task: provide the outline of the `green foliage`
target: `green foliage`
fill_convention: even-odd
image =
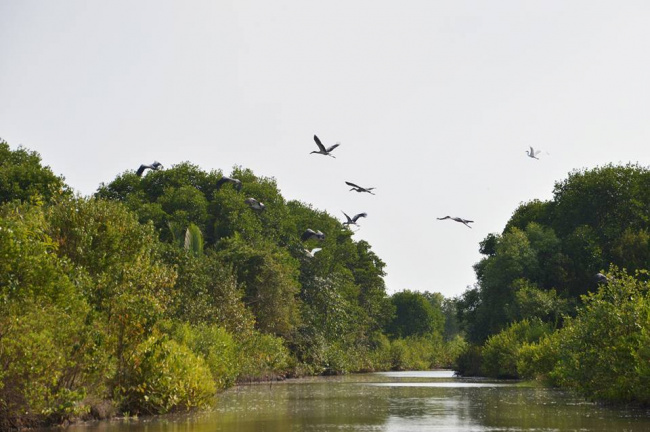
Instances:
[[[215,325],[191,325],[184,323],[165,322],[160,324],[160,328],[170,335],[177,342],[190,348],[194,354],[203,359],[210,371],[217,389],[224,389],[233,385],[241,372],[238,360],[238,346],[232,334],[223,328]]]
[[[128,362],[123,384],[115,389],[122,404],[122,409],[131,413],[163,413],[207,407],[211,403],[216,389],[211,373],[204,360],[194,354],[189,348],[172,340],[152,336],[138,345]]]
[[[9,202],[13,200],[35,203],[47,202],[58,196],[68,196],[72,193],[64,183],[64,179],[53,174],[49,167],[41,165],[41,159],[39,154],[21,147],[12,151],[6,141],[0,139],[0,204]]]
[[[80,404],[86,393],[74,376],[84,366],[80,364],[87,347],[80,344],[84,336],[83,326],[82,315],[71,315],[60,308],[52,305],[47,306],[31,303],[23,302],[20,312],[15,311],[10,318],[2,317],[3,333],[1,339],[0,364],[2,364],[0,394],[0,423],[6,427],[13,426],[38,424],[43,418],[58,421],[85,412],[85,407]],[[79,346],[75,348],[71,341],[75,341]]]
[[[293,258],[285,251],[278,248],[259,248],[253,247],[236,238],[222,241],[222,248],[219,253],[221,261],[232,265],[238,281],[245,289],[244,302],[248,305],[255,316],[257,328],[263,332],[290,338],[299,319],[298,311],[297,296],[299,288],[297,281],[297,265]]]
[[[240,380],[267,379],[285,375],[289,365],[290,355],[281,338],[270,335],[254,332],[239,343],[239,355],[238,362],[240,366]]]
[[[474,266],[479,284],[458,302],[460,322],[469,339],[475,343],[482,343],[491,335],[499,332],[512,322],[526,318],[539,318],[558,326],[562,324],[561,314],[573,314],[580,303],[580,296],[596,289],[594,275],[611,263],[631,271],[646,268],[650,259],[650,237],[648,231],[650,200],[650,170],[637,165],[616,166],[608,165],[590,170],[574,171],[563,181],[556,183],[553,200],[545,202],[535,200],[520,206],[514,213],[501,234],[490,234],[481,242],[480,251],[486,256]]]
[[[95,391],[101,392],[102,373],[112,368],[104,352],[100,350],[102,335],[96,328],[93,317],[77,286],[68,276],[69,263],[57,256],[57,245],[48,234],[48,224],[41,207],[8,204],[0,208],[0,427],[13,427],[37,425],[45,420],[58,421],[83,413],[88,409],[82,402],[87,393],[87,387],[92,386]]]
[[[483,362],[482,351],[482,347],[478,345],[468,344],[461,352],[456,359],[454,370],[459,374],[466,377],[478,376],[482,375],[481,367]]]
[[[557,345],[557,361],[550,375],[554,382],[560,385],[572,387],[591,398],[610,401],[650,403],[650,394],[648,390],[650,383],[649,367],[648,336],[650,329],[650,285],[647,271],[640,271],[633,277],[622,271],[612,273],[613,280],[601,286],[597,292],[587,295],[584,299],[585,306],[580,309],[577,316],[571,320],[556,335],[557,340],[552,340],[552,346]]]
[[[554,327],[558,327],[562,321],[562,317],[569,312],[569,305],[567,300],[558,296],[555,289],[543,290],[534,286],[524,278],[513,282],[514,294],[514,300],[512,305],[508,312],[508,316],[515,321],[522,320],[527,318],[536,319],[553,324]]]
[[[554,386],[559,384],[554,377],[553,371],[559,359],[560,351],[559,340],[558,336],[560,332],[556,332],[542,336],[537,342],[528,343],[524,343],[519,350],[517,364],[517,372],[520,377],[526,379],[536,379]]]
[[[395,370],[427,370],[435,368],[447,368],[453,366],[461,352],[465,351],[466,343],[462,337],[458,337],[449,342],[445,342],[439,333],[423,336],[412,336],[405,338],[396,339],[390,342],[389,355],[390,353],[390,369]]]
[[[249,379],[255,380],[302,373],[342,373],[394,368],[393,355],[402,343],[406,348],[398,364],[428,367],[446,364],[463,340],[442,341],[444,298],[434,294],[423,296],[421,305],[427,312],[427,336],[393,343],[381,332],[392,320],[396,307],[386,293],[383,277],[385,265],[366,242],[352,240],[353,233],[332,216],[303,203],[283,200],[274,179],[255,176],[250,170],[235,167],[230,176],[243,181],[240,193],[229,185],[216,189],[222,172],[205,172],[186,162],[164,170],[147,172],[142,178],[128,171],[101,187],[94,198],[71,197],[61,180],[42,167],[38,155],[21,149],[12,153],[4,142],[0,147],[0,199],[17,201],[0,206],[0,407],[1,427],[35,425],[92,412],[103,417],[101,406],[114,406],[132,413],[160,413],[206,406],[215,391]],[[324,241],[300,241],[300,234],[309,227],[326,233]],[[266,211],[254,211],[243,201],[251,195],[266,204]],[[316,257],[308,258],[303,249],[318,246],[324,248]]]
[[[251,312],[247,309],[242,300],[244,293],[237,285],[236,278],[231,268],[220,261],[214,252],[209,250],[203,255],[195,256],[173,247],[165,247],[164,258],[166,262],[176,268],[178,275],[166,314],[169,318],[195,325],[203,324],[223,326],[226,330],[234,334],[245,334],[253,330],[254,318]]]
[[[482,351],[482,371],[486,376],[501,378],[519,378],[517,367],[520,351],[525,344],[529,344],[538,340],[543,336],[551,332],[550,326],[538,320],[529,321],[525,319],[519,322],[515,322],[499,333],[490,337],[485,344]]]
[[[203,236],[200,229],[195,225],[191,223],[187,228],[184,238],[184,248],[186,251],[191,253],[195,256],[199,256],[203,254]]]
[[[396,311],[395,316],[388,326],[389,333],[395,337],[424,336],[435,332],[442,334],[444,327],[444,317],[442,313],[440,304],[433,305],[429,299],[431,295],[406,290],[394,294],[391,299],[395,307]]]
[[[118,367],[114,385],[121,385],[126,371],[126,364],[138,345],[149,336],[156,322],[164,316],[176,275],[162,260],[157,239],[151,226],[139,224],[134,215],[119,203],[95,199],[73,199],[49,207],[48,217],[51,222],[51,236],[59,246],[58,253],[75,265],[74,278],[84,287],[83,296],[104,319],[109,339],[109,349],[117,359]]]

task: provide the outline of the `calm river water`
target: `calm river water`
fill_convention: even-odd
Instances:
[[[248,432],[327,431],[380,431],[384,432],[455,431],[650,431],[650,411],[607,408],[557,390],[525,387],[513,382],[455,378],[452,371],[432,371],[428,372],[390,372],[336,377],[289,380],[278,383],[241,386],[220,394],[215,411],[178,416],[167,416],[76,425],[69,428],[69,432],[203,432],[236,431]]]

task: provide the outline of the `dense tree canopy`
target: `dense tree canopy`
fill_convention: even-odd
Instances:
[[[459,299],[459,314],[471,339],[480,342],[503,329],[509,323],[526,318],[538,318],[559,325],[563,314],[570,313],[579,304],[581,295],[596,289],[595,275],[613,264],[631,271],[648,268],[650,261],[650,170],[637,165],[616,166],[608,165],[600,168],[572,172],[566,179],[555,184],[553,200],[547,202],[533,201],[521,205],[514,213],[501,234],[490,234],[481,242],[480,251],[486,256],[474,266],[479,284]]]
[[[54,196],[69,195],[69,189],[64,183],[63,178],[55,175],[50,168],[41,164],[41,158],[38,153],[22,148],[12,151],[6,141],[0,139],[0,204],[14,200],[18,200],[26,202],[50,201]]]

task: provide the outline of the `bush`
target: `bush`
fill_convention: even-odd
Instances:
[[[483,358],[483,362],[481,369],[484,374],[491,377],[506,378],[520,378],[519,374],[517,370],[517,364],[519,357],[520,350],[525,343],[529,343],[537,341],[542,336],[551,332],[551,328],[549,324],[545,324],[537,319],[531,321],[525,320],[514,323],[501,332],[490,337],[485,344],[482,352]]]
[[[213,325],[204,325],[192,326],[188,324],[175,324],[170,331],[173,338],[178,342],[190,348],[192,352],[204,360],[211,373],[217,389],[224,389],[235,384],[237,376],[241,373],[238,363],[237,345],[232,335],[223,328]]]
[[[70,341],[79,341],[79,320],[57,307],[25,302],[21,306],[21,311],[13,313],[11,318],[5,321],[8,325],[2,337],[2,348],[0,352],[0,363],[4,366],[0,370],[0,429],[7,427],[33,426],[48,421],[59,421],[83,413],[85,409],[80,403],[85,395],[85,388],[77,383],[67,382],[76,369],[80,367],[78,358],[73,355],[74,349]]]
[[[255,331],[245,337],[239,344],[238,360],[240,372],[239,380],[253,380],[266,379],[285,375],[288,369],[290,359],[289,352],[283,343],[282,338],[260,333]]]
[[[535,343],[524,343],[519,350],[516,367],[519,377],[526,379],[536,379],[551,385],[559,385],[556,379],[553,371],[559,359],[559,341],[558,336],[559,332],[555,332],[544,336]]]
[[[394,370],[424,370],[442,367],[449,367],[453,362],[449,349],[450,345],[444,343],[440,334],[435,333],[427,336],[422,336],[418,337],[414,336],[402,339],[392,340],[390,348],[390,368]]]
[[[602,285],[597,292],[583,297],[584,307],[580,309],[576,318],[569,321],[558,335],[559,359],[551,374],[558,384],[575,388],[584,395],[595,399],[619,402],[636,402],[644,404],[650,404],[650,327],[650,285],[647,271],[638,271],[635,278],[623,272],[616,272],[607,284]]]
[[[194,408],[202,408],[208,406],[212,401],[216,391],[216,387],[209,369],[203,360],[192,352],[189,348],[174,341],[155,336],[151,336],[137,347],[133,355],[128,361],[125,385],[117,388],[117,396],[121,400],[122,410],[133,413],[144,413],[148,414],[187,410]]]
[[[456,359],[454,368],[457,374],[468,377],[481,375],[481,367],[483,360],[481,346],[473,345],[467,345],[460,355]]]

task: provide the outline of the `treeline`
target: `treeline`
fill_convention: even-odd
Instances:
[[[438,294],[405,291],[388,297],[383,279],[385,266],[366,241],[353,241],[352,232],[327,213],[300,202],[283,199],[273,178],[256,177],[250,170],[236,168],[229,176],[241,180],[241,190],[218,182],[224,176],[218,171],[206,172],[187,162],[140,176],[133,172],[125,172],[109,183],[101,185],[94,197],[77,197],[64,181],[41,163],[40,155],[22,148],[12,151],[6,142],[0,140],[0,428],[57,423],[76,417],[104,418],[120,413],[160,413],[209,406],[216,392],[238,382],[310,374],[338,374],[356,371],[427,368],[450,365],[466,345],[451,322],[455,322],[455,305]],[[301,240],[301,234],[308,228],[324,232],[324,240]],[[254,210],[244,201],[251,196],[265,204],[265,211]],[[308,256],[305,249],[322,248],[315,256]]]
[[[489,234],[479,246],[484,258],[474,266],[478,282],[455,301],[460,324],[471,343],[459,359],[457,367],[462,374],[499,377],[539,379],[552,385],[575,389],[590,398],[615,402],[650,404],[650,278],[647,271],[650,267],[650,170],[637,165],[609,166],[572,172],[566,180],[556,183],[552,200],[531,202],[521,205],[514,213],[501,234]]]

